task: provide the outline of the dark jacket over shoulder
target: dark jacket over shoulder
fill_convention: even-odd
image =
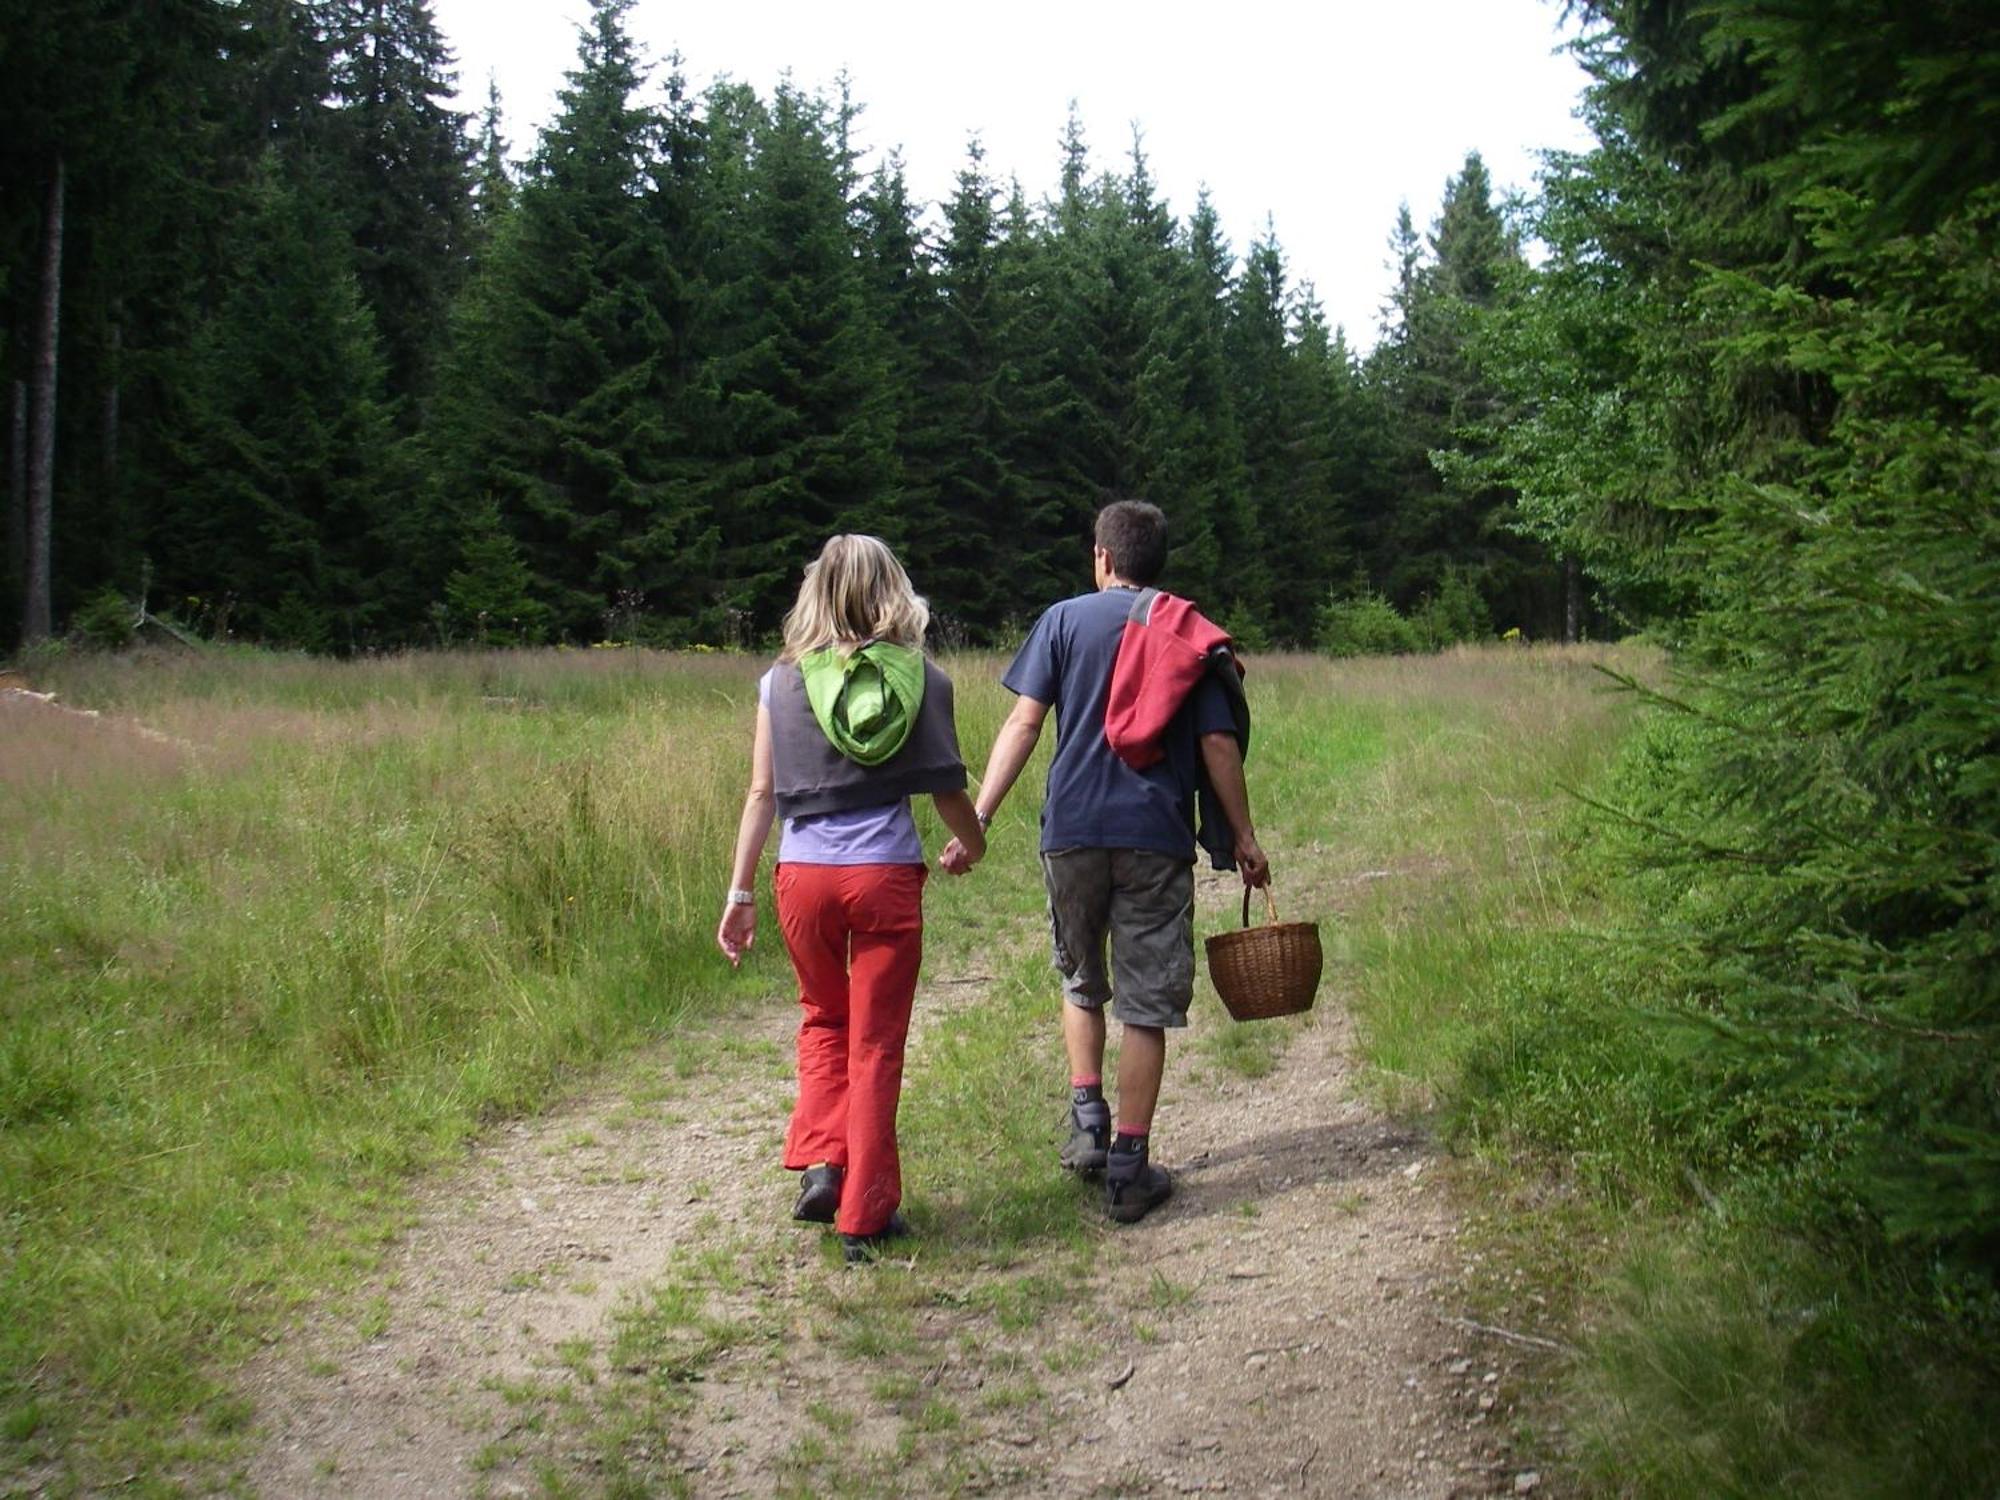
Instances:
[[[1214,870],[1236,870],[1234,830],[1230,827],[1203,763],[1198,767],[1197,798],[1197,842],[1208,855]],[[1241,664],[1229,647],[1212,650],[1206,658],[1208,675],[1216,681],[1229,701],[1239,752],[1247,763],[1250,742],[1251,720]]]
[[[923,702],[908,740],[896,754],[879,766],[867,769],[841,755],[820,727],[807,698],[803,676],[796,664],[782,661],[772,670],[769,703],[775,798],[780,816],[791,818],[876,806],[910,796],[964,791],[968,779],[956,739],[953,690],[949,677],[927,658]]]

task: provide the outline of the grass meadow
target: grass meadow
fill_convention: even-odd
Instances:
[[[601,650],[425,655],[348,664],[259,655],[59,657],[33,683],[99,719],[20,707],[0,713],[0,1200],[0,1485],[55,1473],[88,1490],[130,1472],[169,1473],[242,1443],[254,1414],[230,1381],[243,1358],[313,1299],[352,1283],[406,1221],[406,1188],[496,1121],[531,1113],[729,998],[778,993],[788,981],[769,923],[755,961],[732,975],[710,942],[743,784],[757,659]],[[1490,976],[1580,902],[1561,849],[1566,786],[1589,785],[1613,754],[1630,711],[1580,650],[1495,648],[1420,659],[1254,661],[1252,789],[1283,912],[1330,921],[1333,993],[1354,1003],[1376,1082],[1396,1108],[1419,1113],[1446,1102],[1485,1033]],[[964,1251],[978,1257],[1076,1235],[1074,1204],[1020,1185],[1006,1163],[1040,1159],[1049,1122],[1017,1107],[1022,1069],[1055,1057],[1039,952],[1020,948],[1042,900],[1031,850],[1044,749],[999,820],[992,859],[971,881],[931,883],[932,962],[992,972],[995,996],[908,1099],[905,1132],[913,1171],[964,1175],[953,1194],[976,1203]],[[975,771],[1007,705],[996,657],[954,657],[962,738]],[[1200,1062],[1256,1076],[1285,1040],[1282,1026],[1216,1032]],[[1235,922],[1205,910],[1202,931]]]

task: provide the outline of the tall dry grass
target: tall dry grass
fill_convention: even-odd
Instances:
[[[534,1108],[572,1074],[730,988],[705,951],[715,889],[740,800],[756,666],[746,661],[619,653],[544,653],[337,664],[273,659],[78,659],[41,685],[104,714],[95,720],[17,703],[0,716],[0,977],[0,1193],[10,1205],[0,1272],[0,1417],[22,1463],[65,1453],[82,1427],[162,1431],[192,1409],[227,1427],[233,1404],[209,1375],[299,1296],[367,1257],[404,1177],[498,1115]]]
[[[689,1008],[788,985],[775,944],[735,975],[709,945],[745,772],[758,662],[736,657],[551,651],[413,656],[347,664],[265,656],[69,658],[35,684],[105,717],[0,713],[0,1193],[8,1204],[0,1268],[0,1434],[16,1473],[66,1466],[81,1489],[110,1482],[139,1456],[234,1440],[245,1412],[226,1384],[232,1360],[303,1299],[354,1274],[394,1228],[402,1185],[493,1119],[537,1108],[605,1058],[670,1029]],[[1385,1071],[1396,1072],[1395,1038],[1435,1019],[1435,1001],[1402,997],[1395,980],[1442,940],[1440,895],[1496,871],[1507,894],[1474,915],[1499,924],[1545,853],[1541,823],[1556,780],[1586,773],[1617,721],[1580,654],[1498,651],[1383,664],[1272,656],[1252,662],[1252,790],[1288,912],[1350,915],[1331,931]],[[1000,818],[992,861],[972,882],[933,882],[932,919],[940,959],[976,963],[1008,924],[1035,921],[1038,762]],[[952,659],[966,757],[976,770],[1007,707],[998,658]],[[1017,1086],[1015,1063],[989,1080],[938,1081],[937,1100]],[[915,1107],[912,1129],[959,1129]],[[1204,931],[1234,923],[1234,911],[1203,911]]]

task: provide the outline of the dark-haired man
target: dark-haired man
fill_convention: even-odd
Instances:
[[[975,805],[982,824],[989,823],[1036,747],[1045,717],[1054,708],[1059,736],[1042,815],[1041,851],[1058,969],[1064,990],[1063,1029],[1071,1076],[1071,1132],[1060,1159],[1072,1171],[1104,1174],[1107,1213],[1118,1222],[1135,1222],[1172,1194],[1171,1177],[1150,1161],[1148,1141],[1164,1068],[1167,1030],[1185,1025],[1194,983],[1193,898],[1196,786],[1203,773],[1230,829],[1235,861],[1247,885],[1262,886],[1270,873],[1252,825],[1234,708],[1213,680],[1198,684],[1171,720],[1157,762],[1136,770],[1112,750],[1105,734],[1106,698],[1134,597],[1157,582],[1168,555],[1166,517],[1151,503],[1127,500],[1107,505],[1095,520],[1093,556],[1096,591],[1055,604],[1042,615],[1002,680],[1018,699],[993,746]],[[1119,1056],[1116,1129],[1102,1090],[1106,1004],[1124,1027]],[[961,862],[955,841],[940,858],[948,872]]]

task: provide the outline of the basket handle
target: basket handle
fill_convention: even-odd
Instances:
[[[1262,888],[1267,902],[1269,925],[1278,925],[1279,919],[1274,897],[1269,882]],[[1246,885],[1243,890],[1241,924],[1246,929],[1249,924],[1249,912],[1252,887]]]

